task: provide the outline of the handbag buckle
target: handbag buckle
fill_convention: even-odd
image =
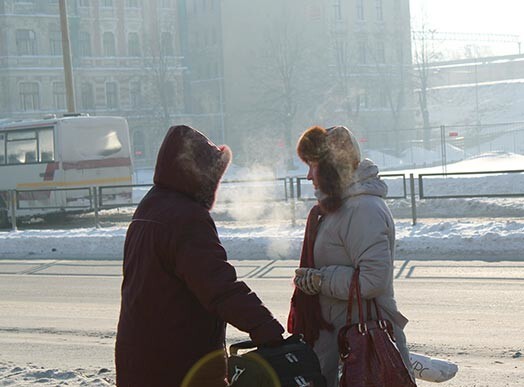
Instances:
[[[378,323],[379,323],[379,327],[383,330],[387,330],[387,323],[383,320],[379,320]]]
[[[358,323],[358,327],[359,333],[361,333],[363,335],[367,334],[368,332],[367,324],[366,323],[360,324],[362,323]]]

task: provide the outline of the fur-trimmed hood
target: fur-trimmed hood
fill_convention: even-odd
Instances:
[[[369,160],[361,161],[361,152],[357,140],[351,131],[341,125],[326,129],[316,126],[310,128],[303,133],[297,145],[297,153],[305,163],[318,162],[318,189],[317,196],[322,209],[326,212],[333,212],[339,208],[345,198],[359,194],[371,194],[384,197],[388,187],[378,178],[378,167]]]
[[[378,173],[379,171],[377,165],[369,159],[363,159],[360,163],[354,173],[351,183],[343,189],[342,200],[359,195],[371,195],[385,198],[388,191],[387,185],[379,178]],[[315,196],[321,201],[328,197],[319,188],[315,192]]]
[[[219,182],[231,161],[232,155],[231,150],[225,145],[218,147],[199,131],[184,125],[170,127],[165,137],[158,154],[153,181],[155,185],[171,189],[184,194],[194,199],[208,209],[212,208]]]

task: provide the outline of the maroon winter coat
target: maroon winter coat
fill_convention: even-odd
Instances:
[[[117,384],[121,386],[179,386],[189,369],[202,357],[215,350],[221,350],[223,355],[226,322],[249,334],[256,344],[279,340],[284,329],[246,284],[237,280],[235,269],[228,262],[209,211],[213,204],[217,186],[232,156],[228,147],[218,148],[199,132],[186,126],[175,126],[169,130],[160,149],[155,170],[154,186],[140,203],[127,232],[124,251],[122,298],[116,343],[116,358]],[[213,381],[205,382],[206,386],[225,386],[226,362],[222,360],[206,368],[210,373],[215,370]]]

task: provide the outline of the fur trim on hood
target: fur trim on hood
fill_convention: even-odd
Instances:
[[[388,191],[388,187],[378,175],[378,166],[368,159],[363,159],[354,173],[352,181],[349,186],[345,187],[342,197],[343,200],[352,197],[360,195],[371,195],[385,198]],[[315,195],[320,202],[328,196],[318,189],[315,191]]]
[[[317,126],[310,128],[303,133],[299,140],[297,147],[297,153],[302,160],[307,163],[314,162],[318,162],[318,183],[320,191],[324,194],[319,202],[322,208],[326,212],[332,212],[338,209],[342,204],[345,189],[350,185],[353,180],[354,171],[358,168],[361,160],[361,154],[358,142],[353,134],[346,128],[342,126],[337,126],[327,129]]]
[[[232,156],[230,148],[225,145],[218,147],[199,131],[188,126],[181,125],[171,127],[168,131],[159,150],[154,176],[154,184],[163,187],[185,194],[200,203],[208,209],[212,208],[219,182],[231,162]]]

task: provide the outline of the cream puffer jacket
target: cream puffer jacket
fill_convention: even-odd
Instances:
[[[354,173],[352,183],[346,188],[343,206],[336,211],[324,216],[320,224],[314,247],[315,267],[322,272],[321,290],[319,298],[323,317],[336,327],[332,332],[322,330],[314,348],[319,358],[323,372],[327,379],[329,387],[337,386],[338,360],[337,332],[346,323],[347,303],[351,280],[355,267],[360,266],[360,282],[362,297],[366,299],[375,298],[383,316],[393,322],[398,347],[405,363],[410,370],[409,355],[403,330],[408,321],[398,310],[393,290],[393,276],[395,249],[395,225],[390,211],[383,198],[387,195],[387,186],[378,176],[378,167],[371,161],[365,158]],[[357,308],[353,307],[353,321],[357,321]],[[322,193],[317,192],[317,197],[321,199]]]

